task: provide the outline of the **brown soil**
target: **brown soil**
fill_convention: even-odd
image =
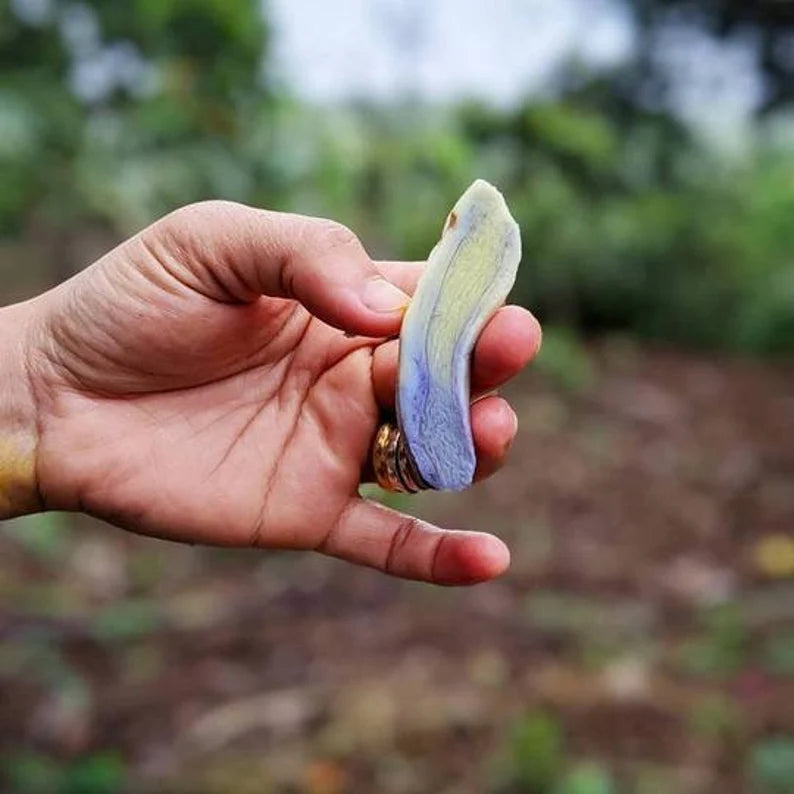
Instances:
[[[782,637],[794,642],[794,580],[784,562],[794,543],[794,365],[730,362],[605,343],[592,352],[595,384],[584,392],[564,392],[532,372],[509,389],[522,426],[507,469],[464,495],[431,494],[394,501],[444,525],[492,530],[508,540],[515,558],[511,572],[498,582],[461,591],[404,583],[317,556],[192,549],[135,537],[94,525],[71,527],[66,548],[37,550],[11,533],[0,535],[0,590],[5,608],[0,620],[0,744],[11,761],[30,750],[67,762],[114,747],[121,753],[133,792],[459,793],[495,791],[518,763],[509,741],[514,726],[543,710],[561,725],[566,762],[595,758],[607,766],[624,791],[755,792],[748,770],[752,749],[770,736],[794,733],[793,662],[771,664],[769,647]]]

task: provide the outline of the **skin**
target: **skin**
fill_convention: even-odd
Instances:
[[[18,329],[23,325],[28,315],[21,307],[4,308],[0,314],[0,517],[36,511],[40,505],[35,485],[35,448],[36,442],[34,401],[25,368],[24,332],[20,333]]]
[[[372,261],[351,231],[330,221],[264,211],[226,202],[205,202],[180,209],[146,229],[67,282],[29,302],[0,310],[0,518],[46,509],[82,511],[139,533],[190,543],[314,550],[403,577],[445,584],[467,584],[492,579],[507,568],[510,554],[502,542],[490,534],[444,530],[359,497],[358,485],[368,477],[369,448],[382,411],[393,408],[400,322],[423,265]],[[501,307],[481,334],[473,358],[474,396],[492,391],[518,372],[538,351],[541,330],[532,315],[517,306]],[[518,426],[514,412],[504,400],[490,394],[472,404],[472,418],[479,478],[492,474],[502,463]]]

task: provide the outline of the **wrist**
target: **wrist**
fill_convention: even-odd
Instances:
[[[36,406],[28,370],[27,329],[29,325],[30,303],[0,308],[0,520],[34,512],[42,508],[36,473],[37,424],[36,417]]]

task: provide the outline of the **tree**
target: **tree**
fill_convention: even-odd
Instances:
[[[0,165],[6,185],[0,203],[0,229],[11,230],[33,220],[49,228],[72,228],[89,218],[100,218],[126,230],[177,204],[207,195],[247,199],[252,181],[267,179],[266,153],[253,153],[247,137],[254,120],[271,107],[273,96],[262,68],[268,49],[268,27],[255,0],[136,0],[124,4],[108,0],[84,0],[78,3],[55,0],[47,4],[0,0],[0,126],[11,133],[0,137]]]
[[[794,3],[776,0],[627,0],[634,13],[638,25],[639,39],[637,48],[636,81],[646,91],[650,85],[659,92],[662,76],[655,72],[650,57],[654,44],[655,35],[660,28],[669,23],[672,14],[676,14],[683,23],[700,27],[706,32],[722,38],[741,32],[751,32],[757,35],[760,67],[765,76],[766,92],[761,111],[767,113],[794,101]]]

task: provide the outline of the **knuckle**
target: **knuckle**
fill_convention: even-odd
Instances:
[[[362,246],[355,233],[343,224],[333,220],[321,219],[316,222],[315,233],[325,248],[330,250],[337,249],[347,249],[354,248],[358,249]]]
[[[236,256],[245,254],[244,242],[246,236],[240,232],[246,219],[243,213],[251,211],[243,205],[226,200],[207,200],[188,204],[166,215],[144,231],[141,239],[157,262],[179,281],[194,290],[220,300],[226,300],[248,294],[249,290],[227,264]]]
[[[242,214],[247,208],[243,205],[232,201],[222,200],[206,200],[188,204],[173,211],[156,222],[150,229],[159,237],[183,247],[189,247],[197,241],[207,240],[210,234],[217,234],[239,222]]]
[[[399,574],[398,570],[401,553],[404,548],[409,545],[412,539],[421,529],[422,522],[418,519],[409,516],[405,516],[400,520],[393,533],[384,566],[384,570],[388,573],[393,574]]]
[[[185,205],[169,213],[156,222],[152,227],[160,233],[177,238],[186,234],[194,235],[203,233],[209,228],[217,228],[230,222],[239,220],[241,213],[246,209],[244,205],[232,201],[222,200],[205,200]]]
[[[212,199],[191,203],[177,210],[166,217],[178,221],[189,221],[202,222],[228,218],[236,216],[245,209],[244,205],[228,200]]]

